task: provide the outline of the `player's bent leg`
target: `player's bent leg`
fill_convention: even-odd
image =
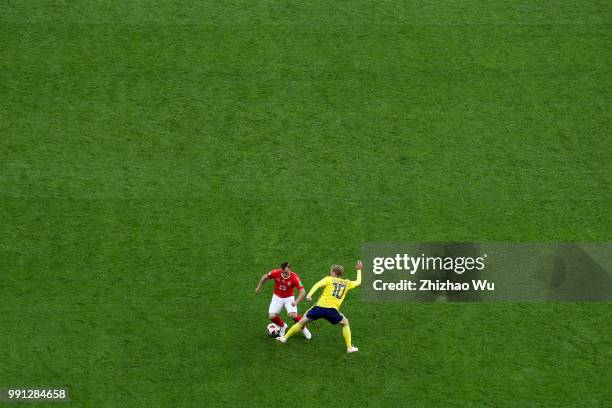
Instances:
[[[276,338],[276,340],[282,343],[286,343],[287,339],[300,330],[301,326],[299,323],[295,323],[286,333],[281,333],[279,337]]]
[[[269,308],[269,316],[270,320],[282,329],[286,324],[279,315],[283,307],[284,302],[283,299],[273,294]]]
[[[305,321],[303,325],[302,323],[302,332],[304,336],[308,340],[312,338],[312,335],[306,326],[306,322]],[[303,317],[297,313],[289,313],[289,316],[297,323],[301,322],[303,319]]]
[[[317,307],[315,306],[307,311],[304,317],[297,323],[291,327],[285,336],[279,337],[276,339],[280,342],[285,343],[287,338],[291,337],[293,335],[298,331],[306,326],[310,322],[318,319],[322,317],[317,313]]]
[[[293,304],[294,300],[294,296],[287,299],[284,305],[287,311],[289,317],[293,319],[297,323],[302,320],[302,316],[298,312],[297,305]],[[312,335],[308,329],[304,326],[302,326],[302,332],[304,336],[308,340],[312,338]]]
[[[352,353],[358,351],[358,348],[354,347],[352,344],[352,337],[348,319],[345,316],[340,322],[343,326],[343,335],[346,345],[347,349],[347,353]]]
[[[292,304],[295,300],[294,296],[284,298],[280,298],[282,303],[282,307],[284,307],[287,312],[288,316],[294,320],[295,322],[295,315],[297,315],[297,306]],[[286,332],[288,328],[288,326],[285,322],[285,324],[281,326],[280,335],[280,337],[284,337]]]
[[[298,332],[298,331],[303,329],[309,321],[310,320],[306,318],[302,318],[302,319],[291,327],[284,336],[279,336],[278,340],[284,343],[289,338]]]

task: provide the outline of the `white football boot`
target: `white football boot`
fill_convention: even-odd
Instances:
[[[282,336],[278,337],[276,337],[276,340],[283,344],[285,344],[287,340]]]
[[[280,328],[279,336],[282,337],[284,336],[288,327],[289,326],[285,323],[281,329]]]
[[[304,336],[307,340],[310,340],[312,338],[312,334],[311,333],[306,326],[302,330],[302,332]]]
[[[358,348],[354,346],[350,346],[352,347],[347,348],[347,353],[353,353],[358,351]]]

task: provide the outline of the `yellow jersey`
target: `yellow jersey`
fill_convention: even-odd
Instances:
[[[316,306],[327,308],[332,308],[339,309],[349,290],[359,286],[361,283],[361,271],[357,270],[357,279],[353,281],[347,279],[343,279],[339,277],[329,276],[323,278],[312,287],[307,296],[311,297],[319,288],[324,287],[323,292],[318,301]]]

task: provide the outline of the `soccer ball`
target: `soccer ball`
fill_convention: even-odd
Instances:
[[[280,327],[277,325],[273,323],[271,323],[267,325],[267,334],[271,337],[278,337],[278,336],[280,332]]]

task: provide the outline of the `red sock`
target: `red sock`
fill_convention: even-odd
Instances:
[[[281,316],[277,316],[275,317],[270,319],[271,321],[277,325],[282,328],[285,324],[285,322],[279,317]]]
[[[302,318],[302,316],[298,314],[297,314],[295,318],[293,319],[296,323],[300,321]]]

